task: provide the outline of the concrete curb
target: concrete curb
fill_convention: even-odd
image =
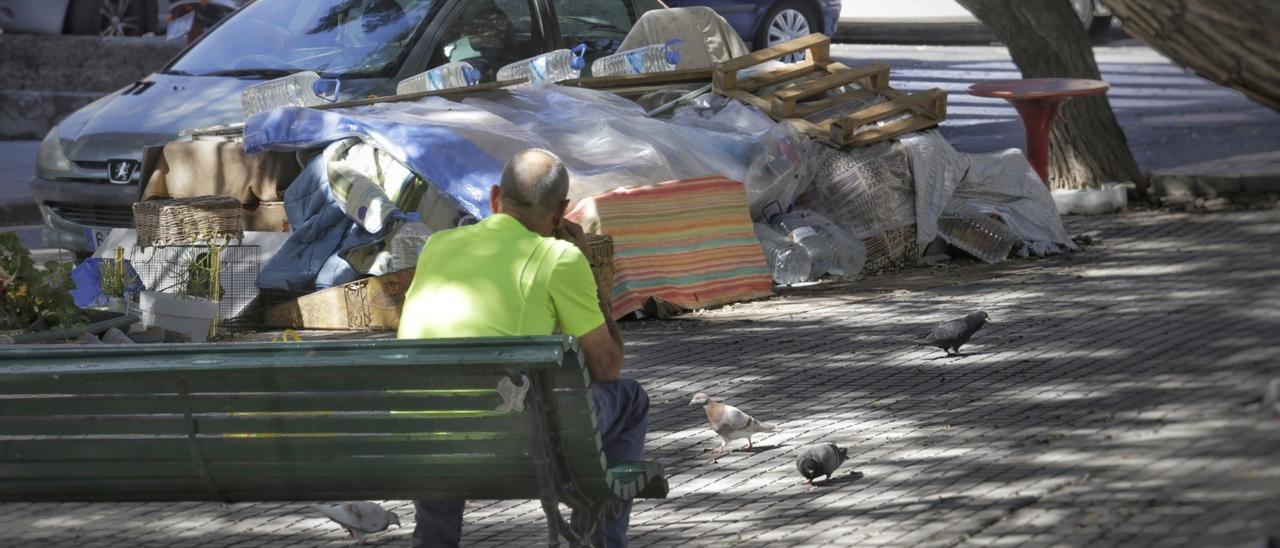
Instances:
[[[1213,198],[1235,194],[1261,194],[1280,193],[1280,150],[1270,152],[1230,157],[1153,173],[1150,178],[1152,194],[1168,201],[1191,200],[1198,198]]]

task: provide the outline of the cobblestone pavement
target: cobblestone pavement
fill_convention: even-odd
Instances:
[[[870,277],[849,286],[797,292],[767,301],[700,313],[678,321],[628,324],[628,371],[648,387],[653,400],[648,451],[670,471],[671,498],[637,503],[631,529],[635,546],[1004,545],[1221,546],[1280,533],[1280,421],[1266,418],[1260,402],[1264,381],[1280,371],[1280,209],[1215,214],[1133,214],[1068,221],[1072,233],[1090,233],[1096,245],[1072,256],[988,266],[952,266]],[[13,546],[343,546],[349,542],[338,529],[297,504],[6,504],[0,506],[5,539]],[[530,501],[476,501],[466,517],[466,545],[537,545],[546,538],[538,506]],[[779,432],[758,439],[756,452],[735,452],[714,460],[707,451],[718,443],[688,397],[704,390],[780,427]],[[964,357],[950,358],[910,341],[934,323],[973,309],[987,310],[995,322],[978,334]],[[815,440],[848,445],[851,458],[829,483],[809,490],[799,484],[793,461],[797,448]],[[382,537],[377,545],[407,545],[413,507],[393,502],[407,526]]]

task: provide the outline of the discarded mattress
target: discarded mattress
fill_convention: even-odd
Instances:
[[[581,201],[569,216],[588,231],[612,236],[614,240],[614,271],[613,312],[616,319],[642,308],[648,299],[657,298],[687,309],[695,309],[771,296],[771,276],[755,234],[747,207],[745,187],[740,182],[716,176],[667,182],[650,186],[622,188]]]

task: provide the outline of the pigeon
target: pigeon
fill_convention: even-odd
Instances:
[[[807,480],[803,483],[810,485],[815,478],[825,475],[828,480],[834,471],[848,458],[847,450],[831,443],[807,445],[800,449],[796,459],[796,466],[799,473]]]
[[[1274,377],[1269,384],[1264,399],[1264,406],[1271,415],[1276,418],[1280,418],[1280,377]]]
[[[940,323],[925,335],[926,340],[923,344],[936,347],[944,350],[949,357],[953,353],[959,354],[960,347],[968,342],[971,337],[989,321],[988,313],[981,311],[976,311],[968,314],[961,318],[951,320]]]
[[[354,540],[357,545],[366,542],[367,536],[385,531],[392,525],[401,526],[397,515],[372,502],[347,502],[335,505],[311,505],[313,509],[342,526]]]
[[[752,447],[751,435],[762,432],[774,432],[774,427],[753,418],[735,407],[723,403],[700,392],[694,395],[689,406],[701,405],[706,413],[710,426],[720,437],[723,443],[713,451],[720,454],[731,440],[744,438],[748,439],[748,450]]]

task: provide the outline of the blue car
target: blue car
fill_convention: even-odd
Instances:
[[[841,0],[673,0],[665,2],[671,7],[707,6],[715,10],[735,29],[748,45],[756,49],[769,47],[816,32],[834,36],[841,9]]]
[[[552,50],[588,43],[587,59],[614,52],[641,13],[658,6],[654,0],[307,0],[253,0],[199,38],[164,68],[69,115],[48,133],[40,146],[32,191],[44,218],[46,244],[86,254],[113,228],[133,226],[131,205],[138,197],[142,148],[161,145],[178,137],[180,130],[243,122],[240,92],[252,84],[302,71],[313,71],[325,78],[341,80],[341,100],[393,94],[398,81],[447,62],[466,61],[480,69],[483,80],[492,80],[499,67]],[[752,0],[738,4],[711,0],[711,7],[720,11],[752,44],[770,45],[817,30],[832,31],[839,11],[839,0]]]

